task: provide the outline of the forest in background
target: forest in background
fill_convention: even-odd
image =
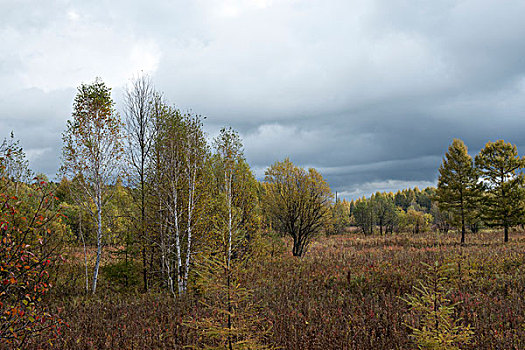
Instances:
[[[124,109],[118,114],[111,97],[111,90],[100,80],[79,87],[63,139],[61,182],[55,183],[31,173],[22,148],[13,135],[1,144],[1,233],[0,340],[5,347],[118,348],[270,348],[275,347],[292,348],[470,348],[519,348],[524,341],[523,264],[524,184],[522,170],[525,164],[514,146],[503,141],[489,142],[473,160],[462,140],[453,140],[442,162],[437,188],[409,189],[349,201],[336,199],[321,174],[314,169],[302,169],[286,159],[269,166],[262,182],[256,180],[243,155],[242,141],[236,131],[225,127],[211,143],[203,131],[204,117],[169,106],[147,77],[138,77],[127,90]]]

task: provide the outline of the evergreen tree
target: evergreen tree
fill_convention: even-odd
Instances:
[[[450,212],[446,211],[443,211],[439,209],[439,205],[437,203],[433,203],[431,208],[430,213],[433,217],[433,223],[438,230],[443,233],[447,233],[450,230],[451,226],[451,222],[453,222],[454,221],[452,216]]]
[[[370,200],[373,204],[373,208],[375,209],[375,217],[376,223],[379,227],[380,233],[382,235],[384,231],[383,229],[387,227],[387,225],[391,220],[393,215],[391,214],[395,213],[395,207],[392,200],[384,193],[377,192],[376,194],[372,196]]]
[[[452,143],[449,147],[442,164],[439,169],[439,173],[438,186],[436,194],[436,198],[439,204],[439,210],[450,213],[455,223],[461,225],[461,243],[465,244],[465,231],[466,223],[471,215],[472,209],[476,203],[479,197],[478,172],[475,167],[472,159],[465,144],[459,139],[454,139]]]
[[[344,232],[345,227],[350,226],[350,217],[349,213],[350,209],[350,203],[344,199],[343,201],[338,201],[332,205],[330,209],[331,215],[331,222],[330,227],[327,233],[332,234],[339,234]]]
[[[427,187],[419,192],[417,195],[416,201],[419,206],[425,210],[425,212],[430,212],[430,211],[432,207],[432,198],[435,194],[436,189],[433,187]]]
[[[374,224],[376,220],[376,216],[375,207],[371,200],[368,200],[364,197],[357,201],[356,202],[354,212],[353,214],[355,225],[361,228],[363,234],[373,234]]]
[[[523,193],[524,175],[520,172],[525,166],[525,158],[519,156],[516,146],[509,143],[505,143],[502,139],[495,142],[488,142],[476,157],[476,164],[480,171],[483,182],[486,189],[485,195],[483,199],[482,214],[484,219],[488,225],[494,226],[504,227],[504,241],[508,243],[508,235],[509,227],[518,224],[525,213],[523,203]]]

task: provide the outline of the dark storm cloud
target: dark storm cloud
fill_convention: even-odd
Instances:
[[[434,185],[441,158],[454,137],[462,138],[474,154],[488,141],[503,138],[524,148],[525,109],[525,4],[521,1],[404,1],[198,0],[190,2],[169,1],[139,2],[119,1],[92,3],[63,0],[44,5],[37,2],[22,2],[3,5],[0,17],[0,40],[4,49],[0,54],[0,83],[7,88],[0,91],[0,127],[5,136],[12,128],[22,140],[35,170],[53,175],[58,167],[61,146],[60,135],[70,114],[76,86],[100,76],[113,88],[117,107],[121,109],[122,89],[132,75],[142,70],[150,73],[157,86],[173,104],[206,116],[206,127],[212,138],[223,125],[231,125],[243,135],[247,159],[260,179],[264,174],[264,169],[273,162],[288,157],[299,165],[316,167],[325,175],[333,189],[350,198],[382,190],[388,191],[413,186]]]

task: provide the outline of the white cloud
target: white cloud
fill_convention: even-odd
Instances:
[[[68,19],[72,21],[76,21],[80,19],[80,15],[74,10],[69,10],[67,13],[67,15]]]
[[[76,10],[69,10],[66,17],[56,16],[45,22],[38,29],[10,26],[0,26],[0,37],[4,38],[0,62],[9,58],[15,52],[19,65],[5,75],[18,82],[19,88],[38,88],[47,92],[59,89],[78,86],[80,82],[90,81],[100,75],[109,85],[116,86],[122,85],[131,75],[141,70],[152,73],[157,69],[161,56],[161,52],[154,39],[141,37],[132,32],[128,32],[117,22],[94,21],[89,15],[80,15]]]

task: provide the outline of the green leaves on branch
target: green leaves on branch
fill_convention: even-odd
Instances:
[[[123,153],[122,136],[121,130],[122,126],[119,115],[114,111],[114,103],[111,97],[111,90],[98,78],[91,84],[82,84],[78,89],[73,108],[72,120],[67,122],[67,129],[63,135],[63,160],[62,173],[72,179],[76,177],[78,186],[74,191],[76,200],[97,224],[97,256],[93,276],[92,290],[95,294],[102,249],[104,242],[102,220],[107,202],[111,199],[114,191],[114,185],[123,172],[122,157]]]
[[[435,197],[439,204],[439,209],[451,215],[452,224],[462,229],[461,243],[465,243],[465,226],[469,225],[472,230],[477,229],[479,217],[489,226],[503,227],[505,234],[504,241],[508,241],[509,228],[515,225],[523,223],[525,212],[523,187],[525,182],[522,171],[525,166],[525,159],[519,156],[515,145],[499,140],[495,142],[488,142],[476,157],[474,163],[468,152],[467,148],[461,140],[455,139],[446,154],[439,171],[438,189]]]
[[[263,201],[264,210],[270,221],[273,228],[282,234],[290,235],[293,239],[293,256],[302,256],[306,251],[313,236],[321,230],[329,218],[329,210],[332,198],[332,194],[328,185],[319,172],[312,168],[306,170],[296,166],[287,158],[281,162],[277,162],[268,168],[265,174]]]
[[[442,164],[439,169],[439,174],[438,185],[436,193],[436,198],[439,204],[439,209],[444,212],[448,212],[452,214],[453,224],[458,227],[461,227],[461,243],[465,243],[465,236],[466,224],[472,221],[475,216],[481,193],[479,183],[478,185],[479,173],[463,141],[458,139],[454,139],[446,154]]]
[[[504,241],[508,242],[508,231],[510,227],[523,222],[523,218],[525,214],[524,199],[524,176],[521,171],[525,166],[525,158],[519,156],[515,145],[499,140],[495,142],[488,142],[476,157],[476,164],[479,169],[483,186],[485,190],[482,200],[483,208],[483,217],[488,225],[503,227],[505,232]]]

